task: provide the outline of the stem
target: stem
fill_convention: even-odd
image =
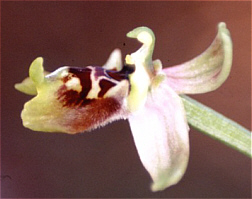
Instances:
[[[199,131],[208,135],[213,138],[218,140],[229,146],[252,158],[251,147],[251,132],[238,124],[222,115],[221,114],[189,97],[184,95],[181,96],[185,107],[188,121],[190,125]]]

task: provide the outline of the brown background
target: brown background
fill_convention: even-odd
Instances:
[[[226,83],[217,91],[193,97],[236,121],[246,127],[250,129],[250,106],[251,98],[250,94],[251,22],[251,7],[250,2],[2,2],[2,43],[2,83],[1,87],[2,109],[1,156],[2,176],[2,197],[30,197],[34,198],[63,197],[70,198],[81,197],[177,197],[218,198],[231,197],[236,198],[251,197],[251,163],[249,158],[202,134],[192,129],[190,133],[191,154],[188,169],[184,177],[180,183],[162,192],[152,193],[149,189],[151,180],[147,173],[142,166],[136,151],[127,121],[119,121],[89,133],[74,135],[33,132],[23,127],[19,116],[24,103],[31,98],[14,90],[13,85],[27,76],[30,63],[38,56],[43,56],[45,60],[45,68],[51,71],[63,65],[86,66],[90,64],[97,65],[103,65],[113,48],[121,48],[123,56],[136,50],[139,46],[137,42],[125,36],[127,32],[138,26],[148,26],[154,31],[157,39],[153,58],[160,58],[166,67],[181,63],[194,57],[207,48],[215,37],[217,23],[224,20],[231,32],[234,45],[234,56],[232,72]]]

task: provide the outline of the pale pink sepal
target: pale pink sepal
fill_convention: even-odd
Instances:
[[[189,155],[189,146],[188,133],[189,129],[186,120],[184,107],[180,98],[166,83],[161,83],[161,85],[149,93],[145,106],[136,112],[129,116],[129,122],[139,156],[144,166],[149,173],[153,181],[153,183],[151,187],[152,191],[161,191],[168,187],[177,183],[181,179],[185,172],[187,166]]]
[[[178,93],[192,94],[209,92],[218,88],[227,78],[230,72],[231,67],[232,63],[232,43],[230,35],[225,23],[221,22],[218,26],[218,33],[212,44],[210,46],[206,51],[197,57],[185,63],[173,67],[165,68],[162,72],[166,73],[169,85]]]

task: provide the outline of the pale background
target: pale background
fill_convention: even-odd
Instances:
[[[14,90],[14,84],[27,76],[30,63],[38,56],[44,57],[46,70],[52,71],[63,65],[81,66],[94,65],[102,65],[106,60],[113,49],[118,48],[122,49],[123,57],[139,48],[139,44],[134,40],[126,38],[126,33],[136,27],[141,26],[148,26],[154,31],[157,39],[154,53],[154,57],[162,60],[164,66],[168,67],[189,60],[202,52],[210,45],[216,34],[216,27],[219,21],[225,21],[232,35],[234,46],[234,55],[233,66],[229,79],[221,88],[214,92],[192,97],[233,119],[245,127],[250,129],[251,89],[250,85],[251,35],[251,7],[250,2],[2,2],[1,53],[1,91],[2,109],[1,143],[2,197],[23,198],[27,197],[36,198],[63,197],[67,198],[106,197],[135,197],[218,198],[251,198],[251,162],[249,158],[202,134],[192,129],[190,133],[191,154],[188,169],[184,177],[180,183],[162,192],[152,193],[149,189],[151,179],[141,164],[132,137],[127,121],[119,121],[97,130],[87,133],[74,135],[33,132],[23,127],[21,122],[20,115],[23,105],[30,97]]]

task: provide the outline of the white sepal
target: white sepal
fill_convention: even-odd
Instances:
[[[188,163],[189,153],[189,144],[188,133],[189,129],[187,123],[185,113],[181,99],[164,81],[160,86],[151,91],[143,108],[134,113],[129,116],[129,121],[132,132],[138,153],[144,166],[149,173],[153,181],[153,183],[151,187],[152,191],[161,191],[168,187],[177,183],[182,177],[185,172]]]

